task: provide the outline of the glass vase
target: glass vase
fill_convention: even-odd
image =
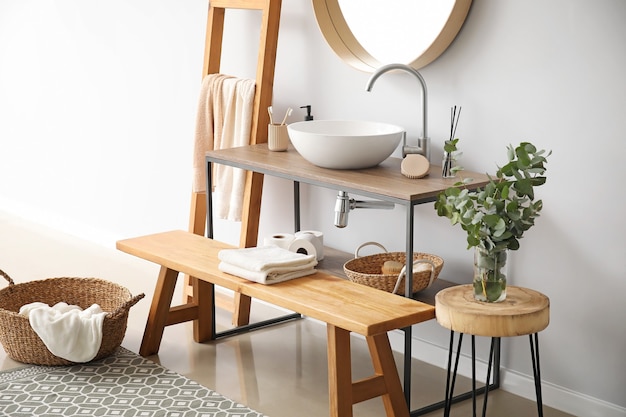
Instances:
[[[444,155],[442,162],[442,178],[455,178],[455,174],[452,170],[455,166],[455,161],[451,153],[445,152]]]
[[[488,251],[483,248],[476,247],[474,255],[474,279],[473,277],[474,299],[485,302],[500,302],[506,299],[506,270],[508,250]]]

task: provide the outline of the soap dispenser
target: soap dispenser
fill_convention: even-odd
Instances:
[[[306,105],[304,106],[299,107],[302,108],[306,108],[307,112],[307,113],[304,120],[307,121],[311,121],[314,119],[312,114],[311,113],[311,105]]]

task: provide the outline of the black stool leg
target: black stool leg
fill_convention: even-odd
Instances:
[[[472,393],[473,413],[473,417],[476,417],[476,382],[475,349],[475,337],[473,334],[471,337],[471,345],[472,367]]]
[[[490,379],[493,360],[494,359],[495,345],[496,338],[491,338],[491,343],[489,355],[487,373],[485,386],[485,390],[483,406],[482,417],[486,416],[487,403],[488,399]]]
[[[456,357],[455,360],[454,370],[452,373],[452,356],[454,336],[454,331],[451,331],[450,335],[450,339],[448,361],[448,370],[446,384],[446,391],[444,409],[444,417],[449,417],[452,403],[454,387],[455,385],[458,368],[463,335],[463,333],[459,334]]]
[[[444,417],[449,417],[450,410],[451,406],[451,379],[452,355],[453,345],[454,331],[451,331],[450,335],[448,360],[447,373],[446,386],[445,390]],[[452,391],[453,389],[453,383],[452,385]]]
[[[542,401],[541,386],[540,365],[539,350],[538,333],[533,334],[529,335],[531,355],[533,371],[535,386],[538,414],[539,417],[543,417],[543,410]]]

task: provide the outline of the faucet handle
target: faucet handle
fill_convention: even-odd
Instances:
[[[410,154],[419,154],[424,156],[430,162],[430,138],[420,137],[418,140],[417,146],[406,145],[406,138],[403,142],[402,152],[403,158]]]

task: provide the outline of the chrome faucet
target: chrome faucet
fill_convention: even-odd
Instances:
[[[415,76],[421,85],[422,93],[422,113],[423,127],[422,136],[418,138],[417,146],[410,146],[406,144],[406,133],[404,134],[402,152],[403,158],[408,154],[416,153],[421,154],[430,160],[430,139],[427,132],[427,89],[426,84],[421,74],[416,70],[408,65],[402,64],[390,64],[381,67],[374,72],[366,84],[366,90],[370,92],[376,80],[383,74],[389,71],[396,70],[403,70]]]

